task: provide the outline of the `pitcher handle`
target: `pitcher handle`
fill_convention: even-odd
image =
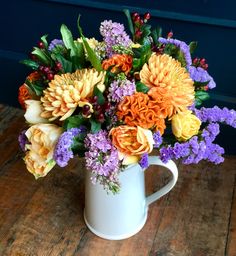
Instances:
[[[162,166],[166,168],[171,172],[173,176],[169,183],[164,186],[164,187],[150,195],[146,197],[146,203],[147,207],[149,205],[160,198],[161,197],[168,193],[175,185],[177,181],[178,177],[178,170],[176,164],[171,160],[170,159],[167,163],[163,163],[158,156],[149,156],[148,158],[149,166],[152,165],[157,165]]]

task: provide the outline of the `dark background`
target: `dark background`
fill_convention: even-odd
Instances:
[[[126,19],[122,11],[125,8],[129,8],[131,12],[136,11],[140,13],[150,12],[152,16],[151,24],[155,26],[162,26],[164,36],[172,29],[174,33],[174,37],[187,42],[194,41],[198,41],[198,48],[194,56],[206,58],[209,65],[209,72],[215,79],[217,86],[211,93],[211,101],[206,104],[209,106],[217,105],[236,109],[236,31],[236,0],[169,0],[149,1],[137,0],[133,1],[129,0],[99,0],[95,1],[63,0],[26,0],[22,1],[12,0],[1,2],[0,17],[1,28],[0,33],[1,37],[0,44],[0,66],[1,84],[0,103],[6,104],[19,107],[17,100],[17,91],[19,86],[24,83],[25,78],[30,70],[26,67],[19,63],[19,60],[26,58],[32,47],[36,45],[40,38],[44,34],[48,34],[50,40],[56,38],[60,38],[60,24],[65,23],[72,31],[75,38],[79,36],[76,26],[78,14],[81,14],[81,23],[84,33],[88,37],[99,37],[98,29],[101,21],[105,19],[111,19],[118,22],[123,23],[127,26]],[[219,137],[218,142],[226,149],[226,153],[231,154],[236,154],[236,148],[234,145],[236,135],[236,131],[232,128],[222,125],[221,129],[222,133]]]

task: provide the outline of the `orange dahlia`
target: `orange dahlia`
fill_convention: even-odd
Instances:
[[[70,116],[71,116],[77,107],[82,107],[85,105],[89,105],[92,111],[92,107],[88,100],[88,98],[92,96],[95,85],[102,93],[105,89],[104,81],[105,77],[105,71],[99,72],[94,69],[83,69],[77,71],[73,73],[68,73],[60,75],[55,75],[53,80],[49,83],[49,87],[44,90],[44,96],[40,98],[43,105],[44,110],[41,114],[41,117],[46,118],[52,121],[60,117],[60,121],[64,120]]]
[[[167,116],[162,114],[164,113],[156,102],[151,100],[148,95],[141,92],[138,92],[130,96],[125,96],[123,100],[119,103],[118,108],[117,115],[119,120],[123,120],[126,125],[133,126],[139,126],[143,128],[148,129],[152,128],[159,132],[163,134],[166,127],[164,119]]]
[[[20,86],[18,92],[18,100],[20,104],[23,109],[26,109],[25,100],[31,99],[32,98],[29,92],[28,88],[26,84],[24,84]]]
[[[193,82],[185,68],[181,66],[181,63],[170,56],[165,54],[159,55],[155,54],[150,57],[148,64],[145,64],[140,72],[140,78],[142,83],[152,89],[148,93],[154,101],[157,101],[159,106],[167,115],[170,118],[175,114],[179,112],[184,111],[187,107],[192,105],[194,101],[194,89]]]
[[[126,73],[124,74],[128,74],[130,71],[132,67],[132,56],[125,54],[115,54],[110,58],[108,59],[103,61],[102,66],[104,70],[108,70],[111,66],[112,67],[111,72],[114,73],[118,72],[120,71]]]

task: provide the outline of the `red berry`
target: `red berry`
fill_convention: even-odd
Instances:
[[[148,12],[144,14],[144,18],[145,20],[149,20],[151,17],[150,13]]]
[[[58,70],[62,69],[62,64],[59,62],[56,63],[56,67]]]
[[[47,74],[47,79],[49,80],[53,80],[54,76],[54,74],[50,73]]]
[[[90,100],[91,103],[96,103],[98,99],[98,97],[97,96],[93,96]]]
[[[198,63],[199,59],[198,58],[194,58],[193,63],[196,64]]]
[[[103,123],[105,120],[104,115],[105,114],[101,113],[97,116],[97,120],[101,123]]]
[[[103,106],[104,110],[109,110],[111,106],[112,105],[108,102],[106,102]]]
[[[47,74],[50,72],[50,68],[48,67],[44,67],[43,71]]]
[[[32,53],[29,54],[30,59],[35,60],[37,60],[37,56]]]
[[[136,17],[139,17],[139,14],[136,12],[132,14],[132,18],[134,21]]]
[[[44,44],[41,40],[39,43],[38,41],[38,47],[42,49],[45,48]]]
[[[203,65],[204,65],[206,61],[203,57],[200,61],[200,64]]]
[[[95,108],[96,111],[99,112],[100,112],[102,108],[101,105],[96,105]]]
[[[172,38],[173,37],[173,33],[174,32],[170,31],[167,36],[167,38]]]
[[[139,30],[138,29],[135,33],[135,37],[138,38],[140,38],[142,36],[142,32]]]
[[[205,64],[203,67],[205,70],[208,69],[208,64]]]
[[[207,91],[209,88],[207,84],[205,87],[204,85],[204,91]]]

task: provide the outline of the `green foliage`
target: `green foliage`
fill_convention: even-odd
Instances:
[[[46,49],[47,47],[48,49],[48,44],[47,39],[46,39],[48,35],[43,35],[41,38],[41,40],[43,43]]]
[[[36,62],[32,60],[28,59],[25,60],[20,61],[20,63],[21,63],[33,69],[33,70],[37,70],[39,66],[40,65]]]
[[[81,28],[79,23],[80,21],[80,14],[77,21],[77,23],[78,29],[84,45],[88,55],[88,58],[92,65],[97,71],[101,71],[103,70],[102,67],[100,59],[96,54],[94,51],[89,45],[84,35],[83,36],[82,28]]]
[[[132,20],[130,13],[131,12],[127,9],[124,9],[123,11],[125,14],[127,18],[128,22],[129,29],[133,37],[134,37],[134,28]]]
[[[32,91],[34,93],[38,96],[41,96],[43,93],[43,91],[45,88],[40,81],[38,81],[40,82],[36,81],[33,83],[28,80],[25,81],[25,82],[27,85]]]
[[[133,48],[134,55],[133,62],[133,71],[137,71],[141,70],[142,66],[147,62],[150,57],[152,53],[151,49],[151,45],[149,41],[150,40],[146,40],[142,46],[138,48]]]
[[[61,31],[62,38],[66,48],[70,51],[70,61],[71,61],[73,66],[73,70],[80,69],[81,69],[84,67],[85,59],[84,55],[83,46],[82,44],[78,42],[74,42],[72,34],[65,24],[62,24],[60,31]]]
[[[98,97],[97,101],[99,105],[103,105],[105,102],[105,98],[103,94],[97,87],[96,85],[94,88],[93,95]]]
[[[196,106],[200,106],[203,102],[204,101],[209,99],[210,98],[209,94],[205,91],[199,90],[200,91],[196,91],[195,94],[195,104]]]
[[[92,134],[99,132],[97,131],[101,130],[101,123],[100,123],[94,119],[92,118],[89,119],[91,126],[91,133],[94,133]]]
[[[191,41],[189,45],[190,51],[191,54],[196,50],[197,46],[198,43],[196,41],[192,41],[192,43]]]
[[[158,40],[159,38],[162,34],[162,28],[160,27],[156,27],[158,28],[153,29],[151,33],[151,36],[155,45],[159,44],[158,43]]]
[[[67,130],[73,128],[77,128],[87,123],[87,118],[85,118],[80,114],[76,115],[70,117],[65,120],[63,126],[64,130]]]
[[[184,55],[180,49],[176,46],[172,44],[167,44],[164,49],[164,53],[171,56],[175,59],[179,61],[183,67],[186,67],[186,61]]]
[[[69,72],[69,73],[73,72],[73,64],[72,62],[68,60],[60,54],[54,54],[53,52],[52,57],[55,61],[56,61],[60,62],[62,65],[63,70],[65,73]]]
[[[32,54],[36,55],[38,60],[43,64],[46,66],[51,66],[52,64],[52,60],[48,54],[47,54],[45,49],[41,49],[37,47],[34,47],[34,51],[33,49]]]
[[[144,84],[139,81],[137,82],[136,83],[136,88],[137,92],[141,92],[146,93],[149,91],[149,87],[148,87]]]

